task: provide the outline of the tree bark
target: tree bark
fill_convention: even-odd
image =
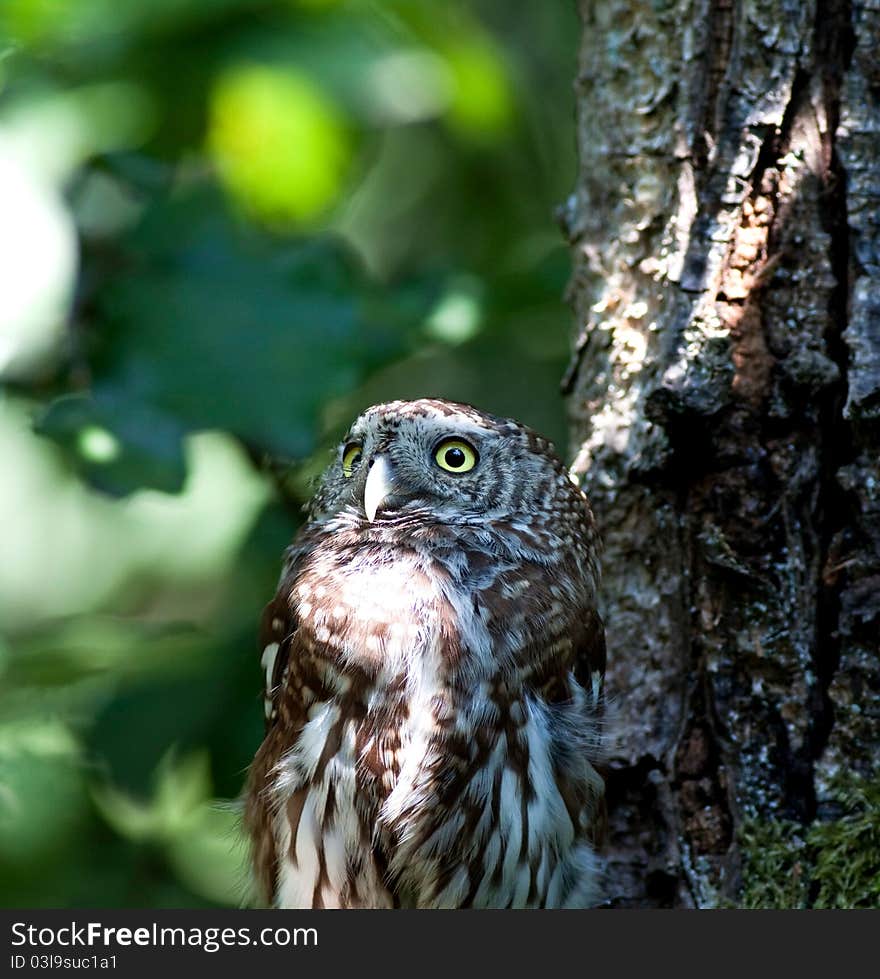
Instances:
[[[747,886],[744,829],[762,820],[807,830],[837,813],[836,780],[842,771],[871,780],[880,770],[880,62],[880,0],[580,0],[584,28],[578,85],[580,177],[561,218],[575,255],[571,294],[577,321],[575,352],[567,379],[576,471],[592,501],[605,542],[603,587],[614,739],[609,767],[608,898],[613,906],[715,906],[741,903]]]

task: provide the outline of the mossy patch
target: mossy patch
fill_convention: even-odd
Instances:
[[[819,888],[812,907],[821,908],[880,908],[880,772],[871,779],[861,779],[850,776],[839,781],[834,788],[835,797],[844,813],[835,821],[814,823],[809,833],[809,843],[815,853],[815,864],[812,878]]]
[[[805,838],[805,827],[792,821],[782,820],[755,820],[744,822],[739,831],[739,841],[742,857],[743,889],[739,906],[748,909],[807,908],[812,863]]]
[[[832,801],[839,814],[835,819],[817,821],[808,826],[785,820],[748,820],[741,826],[738,836],[742,858],[743,887],[739,906],[745,908],[880,908],[880,777],[864,778],[848,774],[838,778],[832,787]]]

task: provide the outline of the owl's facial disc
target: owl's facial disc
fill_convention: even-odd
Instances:
[[[530,497],[526,489],[543,475],[543,468],[518,424],[482,414],[467,406],[427,399],[414,402],[396,402],[367,409],[352,425],[338,451],[336,465],[327,471],[322,492],[316,496],[315,513],[342,514],[369,525],[392,524],[408,527],[428,525],[471,526],[523,506]]]

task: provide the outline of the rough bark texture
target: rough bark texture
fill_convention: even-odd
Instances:
[[[880,758],[880,176],[880,0],[581,0],[584,31],[578,88],[581,179],[562,217],[576,260],[571,294],[577,318],[576,350],[565,386],[570,398],[575,468],[593,502],[605,541],[603,590],[617,738],[608,776],[610,806],[609,899],[614,906],[713,906],[742,900],[742,827],[752,819],[808,825],[833,815],[833,782],[841,767],[874,778]]]

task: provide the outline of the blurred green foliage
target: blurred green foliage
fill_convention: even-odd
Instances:
[[[562,299],[570,263],[552,215],[574,184],[573,93],[578,26],[572,0],[513,5],[500,0],[5,0],[0,7],[0,834],[0,904],[11,906],[196,906],[247,902],[247,878],[236,804],[246,768],[262,736],[261,677],[253,633],[311,482],[330,446],[363,406],[398,397],[444,395],[517,416],[564,444],[565,424],[557,387],[568,353],[568,318]]]

